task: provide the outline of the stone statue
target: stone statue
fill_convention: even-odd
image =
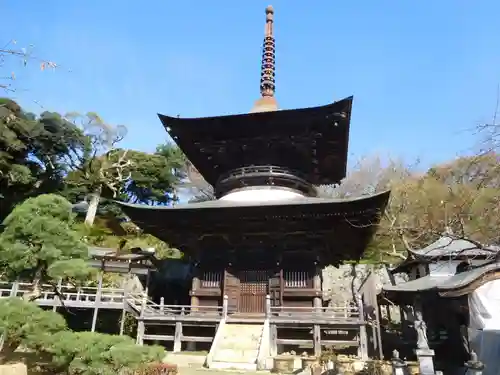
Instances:
[[[427,328],[426,324],[423,320],[422,317],[422,313],[419,311],[417,311],[414,323],[414,327],[417,333],[417,348],[420,349],[429,349],[429,347],[427,335]]]

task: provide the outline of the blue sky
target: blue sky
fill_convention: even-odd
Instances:
[[[472,130],[478,123],[490,120],[495,108],[497,85],[500,80],[500,0],[438,0],[288,1],[274,0],[277,54],[277,98],[282,109],[322,105],[350,95],[355,96],[350,145],[351,162],[360,156],[375,153],[388,154],[410,160],[421,158],[426,165],[452,158],[470,150],[476,140]],[[1,68],[3,73],[15,70],[17,77],[15,98],[27,109],[40,112],[37,100],[47,111],[97,111],[107,122],[126,125],[129,130],[123,146],[151,152],[167,136],[155,113],[196,117],[248,112],[259,95],[259,74],[265,15],[264,10],[270,1],[252,0],[181,1],[75,0],[0,0],[0,44],[16,38],[19,47],[34,44],[36,55],[57,62],[61,67],[55,71],[40,72],[35,64],[23,69],[19,61],[10,61]]]

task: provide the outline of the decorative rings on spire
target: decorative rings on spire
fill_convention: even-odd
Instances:
[[[262,96],[274,96],[275,90],[275,42],[274,38],[271,34],[270,36],[265,36],[263,45],[263,49],[261,71],[260,90]]]

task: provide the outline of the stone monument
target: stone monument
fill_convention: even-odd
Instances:
[[[417,348],[415,351],[418,359],[420,372],[421,375],[435,375],[434,366],[433,362],[434,350],[430,349],[429,347],[427,335],[427,327],[422,317],[422,313],[419,311],[417,311],[414,323],[414,327],[416,331],[417,335]]]
[[[395,349],[393,352],[393,356],[391,360],[392,364],[392,375],[405,375],[405,370],[406,364],[400,357],[399,352]]]
[[[483,370],[485,366],[484,365],[478,358],[477,354],[473,351],[471,351],[470,358],[470,360],[465,363],[465,366],[467,370],[466,374],[469,375],[481,375]]]

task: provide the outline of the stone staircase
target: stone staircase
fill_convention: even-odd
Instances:
[[[215,348],[212,348],[213,356],[209,367],[213,369],[230,369],[253,370],[257,370],[257,361],[263,333],[263,324],[236,324],[226,323],[220,328],[223,330],[218,338],[217,342],[214,342]]]

